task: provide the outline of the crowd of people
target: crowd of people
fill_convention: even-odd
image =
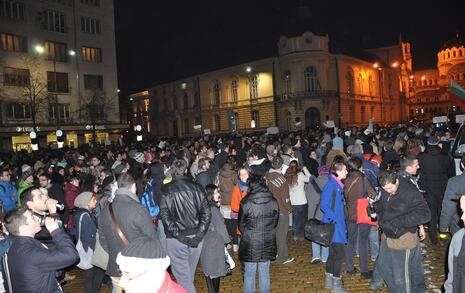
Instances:
[[[405,124],[396,126],[341,129],[329,128],[271,135],[263,132],[248,134],[208,135],[189,138],[156,139],[135,145],[85,146],[75,149],[44,149],[34,153],[20,152],[0,153],[0,178],[1,228],[0,254],[2,258],[0,292],[63,292],[62,284],[73,280],[72,271],[76,266],[84,271],[84,293],[99,292],[102,285],[111,287],[114,292],[196,292],[194,278],[199,261],[209,293],[219,292],[221,279],[233,273],[243,274],[244,293],[255,292],[257,270],[259,292],[271,292],[270,265],[272,260],[283,266],[291,265],[295,258],[288,249],[288,241],[301,241],[313,253],[308,265],[325,265],[324,287],[336,293],[346,293],[342,276],[350,278],[357,276],[370,282],[370,290],[382,290],[386,285],[390,292],[426,292],[420,241],[438,246],[440,232],[453,234],[448,259],[448,275],[444,285],[446,292],[465,292],[465,241],[463,224],[465,207],[465,173],[457,174],[454,160],[450,153],[454,135],[446,127],[437,128],[432,125]],[[307,219],[317,219],[334,228],[329,247],[307,238]],[[237,254],[240,269],[232,271],[236,265],[231,255]],[[354,265],[355,257],[359,257],[359,268]],[[465,168],[465,155],[461,160],[461,168]],[[375,263],[370,270],[370,260]]]

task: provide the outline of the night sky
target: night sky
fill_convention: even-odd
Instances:
[[[277,56],[277,42],[282,34],[298,35],[307,30],[320,34],[329,33],[330,40],[337,40],[357,50],[396,44],[401,33],[403,38],[411,42],[414,61],[414,69],[422,69],[436,66],[436,51],[448,40],[455,37],[456,32],[465,33],[465,25],[463,1],[391,1],[358,1],[248,0],[225,1],[217,0],[164,1],[160,0],[115,0],[115,17],[118,72],[119,87],[122,91],[121,98],[150,86],[233,65],[267,57]]]

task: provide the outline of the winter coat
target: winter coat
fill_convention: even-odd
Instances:
[[[328,181],[328,176],[326,173],[325,175],[321,175],[317,178],[312,175],[309,179],[309,181],[305,195],[306,195],[308,208],[308,219],[314,218],[314,214],[316,219],[321,220],[324,215],[319,207],[320,203],[321,193],[315,189],[314,184],[313,186],[312,179],[319,188],[321,192]]]
[[[363,154],[357,153],[351,155],[351,157],[357,157],[361,159],[362,161],[363,172],[372,185],[374,187],[378,187],[378,182],[377,177],[379,174],[379,167],[375,164],[365,159]]]
[[[209,170],[201,170],[197,175],[195,181],[201,185],[204,189],[207,185],[212,184],[213,184],[213,179],[212,181],[211,174],[207,171]]]
[[[277,170],[271,169],[265,176],[265,177],[269,191],[273,194],[273,196],[277,199],[280,213],[289,213],[292,211],[292,207],[290,203],[289,194],[289,186],[287,182],[285,177],[281,173],[281,172]]]
[[[358,199],[366,198],[368,196],[374,198],[376,192],[369,181],[362,172],[357,170],[349,172],[345,181],[344,189],[344,193],[346,201],[346,219],[356,223],[357,217],[357,203]]]
[[[63,185],[55,183],[48,189],[48,196],[56,200],[61,203],[65,204],[66,200],[65,199],[65,195]],[[67,219],[69,215],[69,210],[65,207],[64,211],[60,212],[59,215],[63,223],[66,223]]]
[[[70,183],[66,183],[64,187],[65,197],[65,201],[66,207],[70,210],[74,208],[74,202],[76,198],[80,193],[80,192],[79,188],[75,186]],[[74,228],[74,222],[72,217],[68,215],[68,220],[67,224],[68,229],[73,228]]]
[[[292,205],[303,205],[307,204],[307,200],[305,194],[305,186],[309,181],[311,175],[310,174],[306,167],[303,167],[302,171],[297,174],[297,183],[294,185],[292,187],[288,181],[289,187],[289,195],[290,201]]]
[[[242,200],[247,194],[247,192],[245,191],[241,192],[239,187],[238,184],[236,184],[233,189],[231,197],[231,208],[232,212],[239,213],[240,205],[240,204]]]
[[[17,207],[18,201],[18,192],[14,185],[11,182],[7,181],[0,181],[0,204],[3,208],[5,212],[8,212],[12,210]]]
[[[203,238],[210,224],[211,213],[205,192],[201,185],[192,181],[189,177],[183,176],[174,178],[170,183],[164,185],[161,189],[160,212],[160,217],[163,223],[165,230],[166,238],[174,238],[183,243],[190,246],[197,246]],[[196,235],[192,238],[186,237]]]
[[[242,199],[239,212],[238,225],[242,236],[239,248],[239,260],[247,262],[256,262],[274,260],[277,254],[276,237],[276,230],[278,223],[279,213],[277,201],[265,186],[256,185],[258,186],[250,186],[250,190],[246,197]]]
[[[97,228],[96,225],[95,218],[91,216],[90,212],[86,209],[78,208],[73,215],[74,222],[76,226],[76,238],[81,240],[84,249],[87,251],[89,248],[93,250],[95,249],[96,237]],[[81,226],[79,224],[81,215],[83,215]]]
[[[156,235],[152,220],[146,208],[141,205],[136,194],[131,193],[127,188],[119,188],[112,203],[115,218],[122,232],[129,242],[137,238],[144,236],[156,239]],[[100,243],[103,249],[108,252],[109,256],[108,266],[106,272],[110,276],[120,277],[121,274],[116,263],[117,254],[123,250],[124,245],[112,222],[108,206],[103,209],[100,213],[98,221]]]
[[[457,207],[458,207],[458,201],[460,198],[460,196],[465,194],[465,172],[460,175],[450,178],[448,181],[443,200],[439,226],[441,229],[445,229],[449,228],[452,234],[456,232],[456,231],[460,229],[460,219]]]
[[[419,155],[418,158],[420,167],[419,174],[419,180],[418,182],[421,189],[426,191],[427,195],[425,196],[437,196],[442,198],[447,185],[448,179],[452,176],[450,168],[449,158],[446,154],[442,153],[440,148],[437,146],[432,146],[430,145],[425,152]]]
[[[465,229],[463,228],[456,233],[454,235],[451,241],[448,254],[448,274],[446,282],[444,284],[445,293],[449,293],[462,292],[465,290],[465,276],[463,273],[463,268],[459,268],[459,255],[461,250],[465,249],[463,246],[465,234]],[[462,273],[459,271],[462,270]]]
[[[211,207],[211,222],[208,230],[203,239],[203,245],[200,260],[203,271],[205,275],[214,278],[224,276],[227,274],[224,249],[225,245],[231,241],[225,225],[223,217],[220,212],[219,208],[215,207]]]
[[[391,195],[382,189],[380,199],[376,204],[375,208],[378,214],[378,222],[386,237],[396,239],[408,232],[412,233],[416,233],[418,226],[429,222],[431,218],[430,211],[426,202],[423,196],[413,184],[407,179],[399,177],[399,185],[395,194]]]
[[[389,151],[385,151],[382,155],[382,161],[381,168],[383,169],[387,169],[388,164],[393,161],[400,161],[400,157],[395,150],[387,150]]]
[[[344,211],[344,204],[343,187],[338,181],[334,175],[330,175],[328,181],[324,187],[321,197],[320,208],[323,213],[322,221],[325,223],[333,223],[335,228],[332,243],[339,243],[346,244],[347,242],[346,227]],[[333,198],[335,196],[334,204],[334,208],[331,207]]]
[[[21,205],[21,197],[20,197],[23,191],[35,185],[31,184],[30,184],[26,182],[22,179],[21,178],[18,184],[18,207],[22,206]]]
[[[236,184],[238,179],[237,172],[237,171],[232,168],[229,164],[225,164],[219,173],[219,182],[218,186],[219,188],[219,192],[221,196],[221,204],[224,205],[230,205],[231,203],[231,198],[233,189]]]
[[[62,269],[69,267],[79,261],[79,256],[74,244],[64,230],[57,229],[51,233],[56,246],[52,249],[48,249],[40,242],[32,237],[20,236],[10,236],[12,240],[12,244],[4,260],[9,272],[12,286],[9,292],[40,293],[47,293],[56,292],[58,285],[56,278],[56,271]]]

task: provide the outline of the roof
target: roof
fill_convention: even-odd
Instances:
[[[454,47],[458,47],[457,48],[462,46],[465,47],[465,42],[463,38],[457,33],[455,37],[455,38],[449,40],[445,43],[443,45],[440,49],[439,51],[444,51],[442,50],[450,49]]]

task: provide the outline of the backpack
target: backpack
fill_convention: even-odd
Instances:
[[[153,198],[154,189],[153,186],[153,179],[150,179],[147,183],[145,191],[141,197],[140,199],[140,203],[147,209],[149,213],[152,218],[158,216],[160,211],[159,207],[155,202]]]

